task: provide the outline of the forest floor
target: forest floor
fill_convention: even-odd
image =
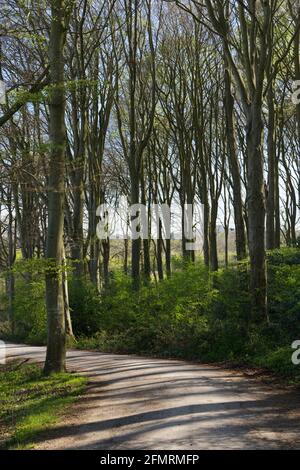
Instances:
[[[70,350],[68,354],[68,371],[75,370],[88,378],[88,385],[84,394],[69,410],[63,420],[44,433],[40,433],[35,443],[35,449],[143,449],[147,450],[214,449],[300,449],[300,396],[299,389],[284,386],[269,380],[254,371],[231,370],[222,366],[206,365],[182,361],[155,359],[136,356],[104,354],[91,351]],[[44,361],[45,348],[11,344],[7,344],[7,353],[10,359],[30,358],[34,362]]]

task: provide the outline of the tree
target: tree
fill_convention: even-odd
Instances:
[[[130,204],[134,206],[140,204],[141,198],[141,183],[143,160],[143,155],[152,133],[156,104],[155,81],[155,57],[154,34],[152,28],[152,1],[148,0],[144,3],[139,0],[124,0],[124,18],[119,18],[119,23],[124,21],[124,25],[121,29],[121,38],[126,67],[125,79],[128,89],[124,88],[124,81],[119,80],[116,99],[115,101],[119,133],[125,158],[128,165],[130,180]],[[132,241],[131,259],[133,286],[138,288],[140,280],[140,260],[141,238],[136,236]],[[131,218],[133,225],[139,215],[138,210]],[[125,121],[128,132],[124,133]]]
[[[65,168],[65,149],[66,145],[65,112],[64,71],[64,48],[66,37],[66,28],[71,7],[70,3],[66,4],[65,0],[51,0],[51,24],[49,48],[50,78],[51,83],[49,108],[50,162],[48,190],[48,222],[46,256],[48,263],[46,278],[46,300],[48,324],[47,352],[44,368],[45,375],[55,372],[61,372],[65,370],[66,347],[66,335],[63,278],[62,274],[64,250],[63,234],[64,230]]]
[[[251,269],[250,276],[250,289],[252,294],[253,316],[257,318],[265,318],[267,311],[265,250],[265,202],[262,142],[264,126],[262,112],[266,69],[270,52],[269,32],[274,16],[274,2],[263,2],[258,7],[257,2],[249,0],[247,4],[240,2],[231,9],[231,19],[226,14],[222,0],[205,0],[206,12],[212,27],[222,40],[225,56],[229,64],[242,105],[246,120],[247,168],[247,195],[248,217],[248,239]],[[200,21],[202,21],[203,9],[195,2]],[[240,41],[236,41],[235,35],[237,28],[240,32]],[[242,72],[238,64],[243,66]]]

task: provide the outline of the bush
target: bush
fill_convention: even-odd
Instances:
[[[105,352],[124,353],[135,353],[165,357],[176,357],[197,360],[204,362],[225,361],[265,366],[281,373],[286,370],[287,376],[297,375],[297,368],[291,364],[291,343],[295,340],[300,320],[300,266],[297,262],[299,254],[297,249],[289,248],[268,253],[269,322],[264,319],[255,325],[251,320],[251,304],[248,290],[249,280],[249,262],[244,262],[210,275],[203,263],[183,264],[177,259],[176,269],[171,278],[157,284],[153,282],[143,286],[138,292],[132,289],[131,278],[116,270],[112,273],[110,286],[99,295],[90,281],[69,279],[70,303],[74,331],[78,339],[78,347],[98,349]],[[15,315],[19,339],[31,342],[44,342],[46,337],[46,319],[43,278],[36,273],[31,273],[30,281],[18,278],[16,286]]]
[[[17,279],[15,289],[14,307],[15,337],[19,340],[34,344],[45,344],[47,336],[47,328],[45,300],[45,285],[43,279],[39,280],[31,278],[31,280]]]
[[[101,315],[100,298],[94,286],[89,281],[69,279],[69,299],[74,335],[85,335],[89,336],[95,334],[101,326],[100,319]]]
[[[273,250],[267,253],[267,258],[268,264],[272,266],[279,265],[299,265],[300,263],[300,249],[298,248],[291,248],[287,247],[285,248],[284,248]]]
[[[47,335],[47,328],[45,298],[45,288],[44,275],[46,263],[43,259],[35,259],[24,260],[22,259],[17,261],[14,266],[13,272],[15,283],[15,291],[13,303],[14,327],[14,333],[12,336],[10,324],[6,321],[6,328],[1,328],[1,333],[3,337],[34,344],[45,344]],[[8,316],[6,311],[6,315],[2,315],[3,320]],[[9,332],[7,326],[7,325],[9,325]]]
[[[156,285],[151,284],[143,288],[137,293],[131,290],[130,279],[117,272],[110,288],[100,299],[99,331],[91,338],[79,338],[79,347],[91,347],[107,352],[148,354],[156,356],[192,359],[206,362],[217,361],[226,361],[263,366],[290,377],[297,376],[297,369],[291,362],[291,344],[295,339],[295,333],[298,329],[300,317],[300,267],[297,263],[298,252],[294,249],[285,249],[269,254],[269,309],[270,321],[257,324],[251,322],[251,304],[248,290],[249,278],[248,262],[244,262],[210,275],[201,263],[178,268],[170,279]],[[276,368],[276,357],[279,361]]]

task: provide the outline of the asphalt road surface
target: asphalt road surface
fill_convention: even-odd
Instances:
[[[48,432],[36,445],[36,449],[117,449],[172,450],[189,449],[193,450],[210,449],[300,449],[300,392],[268,384],[256,379],[248,377],[241,371],[232,371],[218,366],[204,365],[181,361],[146,358],[137,356],[104,354],[96,352],[72,350],[68,352],[68,370],[75,370],[89,378],[87,392],[67,412],[65,417]],[[7,353],[10,358],[27,358],[39,362],[44,360],[45,348],[11,344],[7,344]]]

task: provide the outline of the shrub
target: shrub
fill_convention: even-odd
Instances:
[[[272,266],[279,265],[299,265],[300,263],[300,249],[298,248],[293,248],[287,247],[285,248],[284,248],[273,250],[267,253],[267,256],[268,264]]]
[[[21,341],[25,341],[29,343],[42,344],[46,342],[47,333],[46,328],[47,323],[46,320],[45,293],[45,286],[43,278],[39,280],[32,278],[29,280],[17,279],[15,288],[14,309],[15,337]]]
[[[176,260],[176,267],[171,278],[157,284],[152,282],[142,286],[138,292],[132,289],[130,278],[117,270],[112,273],[110,286],[99,295],[90,281],[69,279],[70,303],[74,331],[78,339],[78,347],[98,349],[105,352],[124,353],[136,353],[166,357],[176,357],[204,361],[227,361],[265,366],[281,372],[285,367],[289,375],[296,374],[295,366],[291,365],[291,343],[295,340],[300,320],[300,266],[297,262],[299,254],[297,249],[289,248],[268,253],[269,323],[263,317],[261,322],[253,324],[251,320],[251,304],[248,290],[249,280],[249,268],[247,260],[211,275],[202,263],[183,264]],[[21,340],[40,342],[45,340],[46,320],[43,277],[35,272],[30,275],[30,281],[18,278],[16,287],[15,314],[18,335]],[[279,362],[276,370],[276,357]]]
[[[90,281],[82,280],[75,280],[70,277],[69,284],[69,298],[72,321],[74,333],[76,335],[92,335],[96,333],[101,326],[100,321],[101,314],[100,303],[100,298],[95,288]]]

